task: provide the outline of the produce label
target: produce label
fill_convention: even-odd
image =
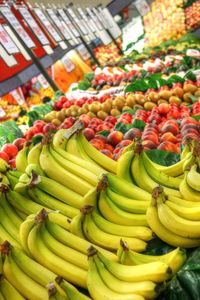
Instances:
[[[150,7],[146,0],[138,0],[134,3],[137,9],[142,16],[146,15],[149,11],[150,13]]]
[[[66,29],[57,16],[54,12],[53,9],[47,9],[47,11],[49,15],[52,20],[56,25],[57,27],[63,35],[66,40],[69,40],[70,39],[70,35],[68,33]]]
[[[69,73],[76,68],[75,67],[75,66],[67,56],[65,55],[61,60],[67,72]]]
[[[5,30],[3,26],[1,24],[0,27],[0,42],[7,52],[8,54],[12,54],[19,53],[19,50],[13,41]]]
[[[25,30],[19,22],[15,16],[10,9],[11,8],[5,7],[0,7],[0,10],[4,16],[12,26],[16,32],[20,35],[21,39],[24,41],[28,48],[34,48],[36,46],[35,44]]]
[[[66,23],[70,30],[73,34],[75,37],[79,37],[80,36],[78,32],[72,23],[69,19],[67,15],[66,14],[63,9],[58,9],[58,11],[64,22]]]
[[[82,44],[78,46],[77,49],[79,53],[83,59],[84,61],[88,60],[91,56],[87,49],[86,48],[83,44]]]

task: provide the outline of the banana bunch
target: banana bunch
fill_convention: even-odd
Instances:
[[[120,195],[118,192],[114,192],[109,184],[109,174],[102,176],[102,178],[95,189],[94,187],[83,199],[84,205],[80,211],[79,215],[75,216],[71,221],[69,230],[74,234],[93,243],[93,244],[109,250],[114,251],[118,249],[121,237],[129,243],[130,247],[136,251],[144,251],[147,245],[146,242],[152,239],[152,231],[147,226],[145,213],[149,205],[149,201],[137,200]],[[117,176],[111,174],[111,178],[115,177]],[[125,182],[124,188],[126,188],[127,183]],[[122,186],[122,184],[118,186]]]
[[[154,299],[160,293],[163,282],[169,279],[172,274],[172,270],[165,262],[157,261],[131,266],[123,265],[117,262],[114,262],[108,259],[100,252],[93,247],[88,250],[89,264],[89,268],[87,276],[87,284],[90,294],[94,300],[100,300],[104,299],[111,300],[135,300]]]
[[[161,261],[165,263],[172,269],[172,274],[176,274],[186,260],[187,256],[186,257],[186,252],[184,249],[180,248],[179,247],[163,255],[149,255],[141,253],[136,252],[130,249],[125,241],[121,240],[120,242],[120,246],[117,253],[120,262],[125,265],[139,265],[153,262],[157,261]]]
[[[186,200],[180,199],[171,195],[167,197],[163,191],[163,187],[158,187],[153,190],[152,195],[152,200],[146,215],[148,224],[155,234],[161,239],[170,245],[177,247],[181,247],[188,248],[196,247],[200,245],[200,234],[199,230],[200,222],[200,202],[194,202]]]

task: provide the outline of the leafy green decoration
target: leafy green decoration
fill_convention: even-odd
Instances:
[[[149,158],[156,163],[164,166],[168,166],[172,165],[176,163],[180,160],[180,155],[174,152],[167,151],[163,150],[152,149],[147,151],[146,152]]]

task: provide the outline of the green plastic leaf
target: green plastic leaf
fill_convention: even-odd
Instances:
[[[107,137],[110,133],[110,131],[108,130],[103,130],[98,132],[97,131],[97,135],[101,135],[105,137]]]
[[[195,115],[191,117],[193,118],[197,121],[200,121],[200,115]]]
[[[91,88],[91,86],[90,82],[86,81],[79,81],[78,84],[78,88],[81,90],[87,90],[90,86]]]
[[[124,134],[130,129],[133,128],[133,124],[125,124],[122,122],[120,122],[116,124],[115,129],[115,130],[120,131]]]
[[[86,74],[85,73],[84,77],[87,81],[91,82],[94,78],[94,72],[91,72]]]
[[[38,135],[32,138],[32,143],[35,145],[41,142],[43,138],[43,135],[41,134],[42,135]]]
[[[190,71],[186,73],[184,77],[186,78],[184,79],[193,80],[191,81],[196,81],[196,75],[191,71]]]
[[[180,155],[174,152],[171,152],[163,150],[152,149],[147,151],[146,152],[149,158],[156,163],[164,166],[168,166],[172,165],[176,163],[180,160]]]
[[[145,253],[149,255],[161,255],[165,254],[170,251],[174,249],[175,248],[171,246],[164,242],[160,239],[157,237],[148,242],[147,248]]]
[[[198,97],[194,96],[195,95],[190,95],[189,97],[192,101],[194,103],[198,101]]]
[[[0,147],[7,143],[12,143],[15,139],[20,138],[24,135],[23,134],[21,130],[20,130],[18,126],[15,122],[16,121],[8,121],[0,125]]]
[[[142,131],[143,131],[146,125],[146,123],[141,120],[137,119],[134,119],[133,124],[132,122],[132,127],[135,128],[137,128],[141,130]]]

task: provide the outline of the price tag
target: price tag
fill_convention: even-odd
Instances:
[[[19,50],[15,44],[6,31],[2,25],[0,23],[0,42],[7,52],[8,54],[12,54],[19,53]]]
[[[187,56],[195,57],[199,58],[200,56],[200,51],[195,49],[188,49],[186,53]]]
[[[4,118],[2,117],[6,116],[6,114],[3,108],[0,106],[0,118]]]
[[[58,11],[63,20],[66,24],[72,33],[75,37],[79,37],[80,36],[78,32],[72,23],[69,19],[64,10],[62,9],[58,9]]]
[[[75,66],[67,56],[65,55],[61,60],[67,72],[69,73],[76,68],[75,67]]]
[[[25,102],[24,97],[23,99],[22,94],[21,96],[17,90],[12,90],[14,91],[10,92],[15,99],[16,101],[19,105],[23,105]]]
[[[62,38],[60,36],[51,24],[48,19],[40,8],[34,8],[34,10],[36,14],[42,23],[49,33],[53,38],[56,42],[58,42],[62,41]]]
[[[107,28],[108,28],[112,35],[115,39],[119,37],[122,33],[121,29],[120,28],[116,22],[115,21],[110,12],[107,8],[101,9],[100,7],[99,12],[100,10],[100,16],[105,22],[103,23],[105,23]]]
[[[5,7],[0,7],[0,10],[4,16],[8,21],[14,29],[20,36],[24,41],[28,48],[34,48],[36,46],[35,44],[25,30],[15,16],[10,9],[11,8]]]
[[[48,39],[47,38],[34,19],[30,13],[27,8],[23,7],[22,6],[19,10],[22,16],[26,21],[27,23],[35,34],[37,38],[38,38],[42,45],[48,45],[49,43]]]
[[[46,9],[46,10],[48,13],[51,19],[55,24],[60,31],[63,35],[66,40],[69,40],[70,38],[70,37],[66,29],[57,16],[54,12],[53,9]]]
[[[134,3],[137,9],[141,15],[142,16],[146,15],[149,11],[150,13],[150,7],[146,0],[138,0]]]
[[[38,80],[42,87],[45,89],[49,87],[49,85],[47,81],[43,75],[41,73],[38,77]]]
[[[87,49],[86,48],[83,44],[80,44],[77,48],[77,49],[79,53],[83,59],[84,61],[88,60],[91,56]]]

